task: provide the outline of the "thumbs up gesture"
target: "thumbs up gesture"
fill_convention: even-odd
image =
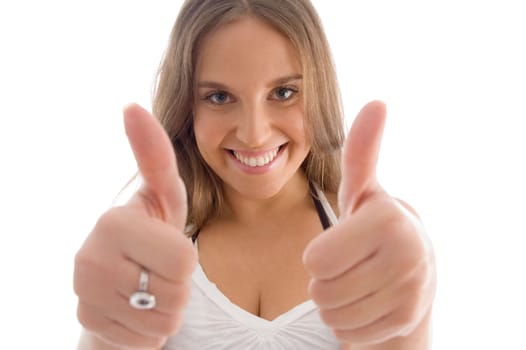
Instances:
[[[376,101],[368,104],[362,109],[353,124],[346,142],[343,157],[343,176],[338,195],[340,217],[338,223],[312,241],[304,252],[304,265],[312,277],[309,289],[311,296],[319,308],[321,319],[332,329],[339,340],[345,343],[368,345],[382,344],[399,337],[406,337],[412,334],[428,315],[435,292],[436,276],[433,252],[417,214],[407,204],[389,196],[376,179],[376,167],[386,115],[385,104]],[[413,345],[410,349],[419,349]]]
[[[74,288],[79,300],[77,314],[80,322],[93,338],[90,342],[102,342],[106,344],[131,348],[160,348],[169,336],[177,332],[181,323],[183,310],[189,298],[191,274],[197,261],[197,255],[190,241],[183,234],[187,213],[186,190],[179,175],[172,146],[168,137],[159,122],[138,105],[131,105],[124,110],[125,129],[143,180],[142,186],[125,206],[112,208],[102,215],[75,257]],[[155,297],[155,307],[147,310],[136,309],[130,305],[130,296],[138,290],[141,271],[146,271],[148,276],[146,291]]]

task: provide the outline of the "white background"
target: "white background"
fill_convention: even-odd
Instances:
[[[379,166],[379,178],[387,190],[411,203],[421,214],[437,251],[439,280],[434,317],[434,349],[525,349],[525,276],[525,169],[526,67],[526,13],[519,1],[437,1],[361,1],[343,2],[316,0],[336,61],[348,125],[365,102],[382,98],[388,105],[388,119]],[[110,205],[114,196],[136,169],[123,132],[121,107],[135,100],[150,109],[150,94],[155,72],[181,1],[34,1],[0,2],[0,349],[73,349],[80,329],[75,316],[76,299],[72,291],[72,265],[74,255],[99,215]]]

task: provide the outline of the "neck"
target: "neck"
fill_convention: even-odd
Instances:
[[[308,180],[302,171],[298,171],[275,195],[267,198],[253,198],[245,196],[235,190],[231,187],[225,185],[224,190],[227,209],[223,218],[245,223],[254,223],[263,219],[280,217],[279,213],[283,214],[289,212],[293,208],[297,208],[299,204],[303,203],[307,200],[311,200]]]

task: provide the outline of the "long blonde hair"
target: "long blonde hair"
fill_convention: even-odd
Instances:
[[[188,224],[198,229],[209,219],[219,214],[224,200],[221,180],[204,161],[197,147],[193,127],[194,75],[200,43],[207,34],[221,26],[245,16],[251,16],[265,21],[288,38],[298,51],[303,69],[306,133],[312,147],[301,167],[309,181],[317,183],[322,190],[336,192],[341,178],[340,161],[342,144],[344,139],[343,116],[338,86],[329,47],[319,17],[309,0],[185,0],[171,33],[169,44],[162,60],[154,93],[153,112],[167,131],[175,151],[180,174],[186,186],[189,200]]]

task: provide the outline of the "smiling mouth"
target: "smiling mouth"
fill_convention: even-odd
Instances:
[[[269,164],[277,158],[277,157],[287,145],[288,143],[279,146],[271,150],[264,153],[259,154],[256,156],[250,156],[234,150],[228,150],[240,163],[249,167],[262,167]]]

